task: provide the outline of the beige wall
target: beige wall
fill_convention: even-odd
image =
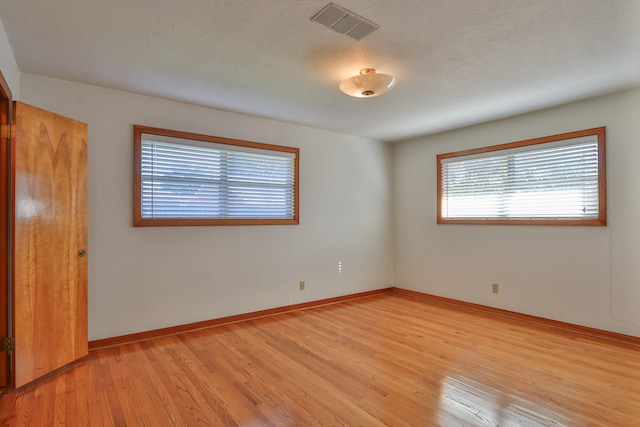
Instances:
[[[0,69],[10,88],[14,100],[19,99],[20,79],[20,71],[16,63],[11,47],[9,43],[2,23],[0,21]]]
[[[395,285],[427,293],[583,325],[640,336],[640,228],[637,223],[640,216],[640,168],[636,167],[640,154],[640,88],[498,121],[400,143],[394,146],[395,194]],[[436,154],[514,141],[607,125],[608,206],[609,226],[600,227],[436,225]],[[499,283],[502,291],[497,296],[491,293],[491,283]]]
[[[391,285],[568,322],[640,336],[640,262],[640,232],[635,223],[640,214],[640,198],[633,196],[640,173],[634,162],[640,155],[636,134],[640,134],[640,89],[629,91],[388,146],[378,142],[164,100],[31,75],[22,74],[21,98],[27,102],[89,123],[90,337],[96,339],[380,288]],[[133,123],[301,147],[301,225],[286,227],[207,227],[131,228],[132,127]],[[603,125],[608,127],[608,227],[566,227],[435,225],[435,156],[439,153],[548,135]],[[490,293],[491,282],[501,284],[501,294]],[[299,280],[307,281],[307,291],[297,290]],[[343,277],[337,275],[337,262],[343,262]]]
[[[382,288],[392,285],[391,161],[387,145],[379,142],[165,100],[52,79],[22,73],[22,101],[89,123],[89,305],[90,339],[97,339]],[[133,124],[138,124],[261,142],[300,147],[301,177],[301,224],[296,226],[194,227],[132,227]],[[306,291],[298,290],[300,280],[306,281]],[[338,276],[338,262],[342,262],[342,275]]]

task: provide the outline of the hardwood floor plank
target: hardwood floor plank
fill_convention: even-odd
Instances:
[[[640,418],[640,347],[551,327],[404,295],[388,293],[332,305],[324,306],[92,351],[88,356],[57,374],[0,397],[0,426],[297,426],[635,426]]]

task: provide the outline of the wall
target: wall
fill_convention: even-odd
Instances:
[[[640,134],[640,88],[494,122],[395,144],[391,149],[377,142],[288,124],[38,76],[22,74],[21,100],[89,123],[89,237],[90,339],[102,338],[385,287],[389,285],[588,326],[640,336],[640,229],[635,222],[640,215],[640,199],[634,195],[640,172],[635,163],[640,154],[636,135]],[[279,227],[206,227],[132,228],[132,127],[133,123],[301,147],[301,225]],[[604,125],[608,128],[608,227],[564,227],[436,225],[436,154],[530,138]],[[491,294],[491,283],[501,283],[501,293]],[[307,291],[298,291],[299,280],[306,280]],[[343,262],[343,276],[337,275],[337,262]]]
[[[92,340],[387,287],[392,284],[391,166],[388,146],[379,142],[165,100],[27,74],[22,74],[21,101],[86,122],[89,126],[89,252],[89,327]],[[132,227],[132,180],[133,124],[138,124],[253,141],[299,147],[301,165],[301,224],[296,226],[198,227]],[[299,291],[298,283],[306,280],[306,291]],[[338,276],[337,263],[342,261],[342,275]]]
[[[0,20],[0,69],[10,88],[14,100],[19,98],[20,80],[20,71],[15,60],[12,50],[5,32],[3,25]]]
[[[640,88],[516,117],[399,143],[394,148],[395,190],[395,285],[412,290],[631,335],[640,336],[640,226],[640,200],[638,186],[640,175],[637,160],[640,156]],[[479,225],[436,225],[436,154],[521,140],[594,127],[607,125],[608,227],[483,226]],[[500,283],[501,291],[496,295],[491,293],[491,283]]]

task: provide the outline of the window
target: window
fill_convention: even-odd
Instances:
[[[582,225],[606,225],[605,136],[605,127],[586,130],[482,148],[438,155],[438,223]]]
[[[299,149],[147,127],[134,125],[134,226],[298,224],[298,179]]]

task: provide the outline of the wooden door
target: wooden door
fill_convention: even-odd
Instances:
[[[71,119],[18,102],[13,103],[13,113],[16,130],[12,144],[14,184],[14,258],[13,262],[14,320],[14,386],[19,387],[88,354],[87,302],[87,257],[81,253],[87,249],[86,200],[87,125]]]

